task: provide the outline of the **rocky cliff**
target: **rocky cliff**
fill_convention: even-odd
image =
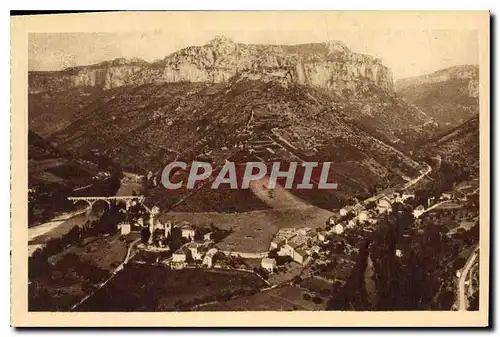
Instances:
[[[392,72],[378,60],[370,56],[354,53],[339,41],[289,46],[290,45],[251,45],[236,43],[227,38],[219,36],[202,46],[193,46],[178,51],[161,60],[150,63],[136,59],[118,59],[94,65],[78,67],[56,72],[30,72],[29,77],[29,87],[30,93],[49,91],[57,91],[83,87],[93,87],[105,90],[118,87],[151,83],[194,82],[202,82],[219,83],[228,81],[231,77],[243,73],[280,77],[301,84],[329,89],[338,94],[367,90],[370,85],[375,85],[389,93],[393,92]]]

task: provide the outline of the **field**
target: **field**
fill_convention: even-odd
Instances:
[[[91,263],[101,269],[108,270],[112,270],[124,260],[129,243],[139,236],[135,233],[133,233],[123,238],[119,235],[88,238],[81,243],[73,245],[61,253],[53,256],[49,260],[51,264],[56,265],[68,255],[76,255],[80,261]]]
[[[181,270],[173,270],[160,266],[132,265],[127,267],[110,282],[86,302],[79,307],[78,311],[169,311],[188,310],[195,305],[212,301],[228,299],[234,296],[248,294],[256,291],[265,285],[263,281],[252,273],[226,270],[211,270],[188,268]]]
[[[281,284],[290,281],[295,277],[301,275],[303,268],[303,266],[296,262],[292,262],[281,266],[279,266],[277,270],[269,275],[267,281],[271,284]]]
[[[168,190],[161,186],[148,190],[148,197],[163,210],[171,209],[174,205],[179,204],[173,209],[178,212],[220,212],[224,213],[239,212],[245,212],[259,210],[264,210],[269,208],[265,203],[258,198],[248,189],[230,189],[227,184],[223,184],[217,189],[211,189],[209,183],[188,197],[189,193],[185,190]],[[183,198],[184,201],[178,204]]]
[[[303,288],[310,290],[315,293],[319,295],[325,296],[329,296],[331,293],[333,289],[334,285],[330,283],[325,280],[318,277],[310,277],[303,280],[300,285]]]
[[[325,310],[326,304],[324,303],[316,304],[310,300],[307,300],[303,297],[306,292],[296,287],[290,286],[286,286],[247,296],[234,299],[228,301],[211,304],[195,309],[201,311],[280,311],[303,310]]]
[[[29,296],[29,309],[33,311],[54,311],[67,310],[94,288],[96,284],[103,281],[108,276],[110,272],[124,260],[129,242],[133,240],[134,236],[122,238],[118,235],[112,236],[87,238],[80,244],[73,245],[64,251],[49,258],[50,265],[47,273],[38,276],[34,279],[30,279],[28,290]]]
[[[234,231],[217,245],[219,248],[225,250],[233,250],[247,252],[257,252],[267,250],[271,241],[275,234],[280,228],[291,227],[299,228],[304,227],[316,228],[324,225],[330,214],[329,212],[312,206],[302,208],[276,209],[239,213],[217,213],[213,212],[201,213],[186,213],[174,212],[160,215],[162,220],[187,221],[196,226],[204,227],[213,224],[222,229],[231,229]]]

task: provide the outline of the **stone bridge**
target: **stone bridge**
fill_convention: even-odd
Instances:
[[[144,196],[112,196],[108,197],[94,196],[95,197],[89,196],[91,197],[68,197],[68,200],[72,200],[74,204],[80,201],[84,201],[88,203],[90,209],[96,201],[101,201],[107,202],[108,206],[113,202],[119,203],[120,202],[125,203],[127,210],[131,206],[133,201],[136,201],[141,203],[144,202],[145,198]]]

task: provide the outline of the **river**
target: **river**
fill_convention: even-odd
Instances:
[[[31,256],[36,249],[43,246],[50,239],[64,235],[68,232],[75,226],[83,226],[88,220],[95,220],[99,218],[100,212],[93,210],[87,208],[69,212],[59,215],[47,222],[40,225],[28,228],[28,248],[29,256]],[[129,172],[124,172],[124,177],[121,181],[121,185],[116,194],[118,196],[130,196],[134,194],[141,194],[143,191],[143,187],[141,181],[140,176]]]

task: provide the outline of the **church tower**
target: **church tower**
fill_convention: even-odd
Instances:
[[[165,238],[169,237],[171,233],[172,227],[172,223],[171,221],[168,221],[165,223],[164,232],[165,230],[164,234]]]

